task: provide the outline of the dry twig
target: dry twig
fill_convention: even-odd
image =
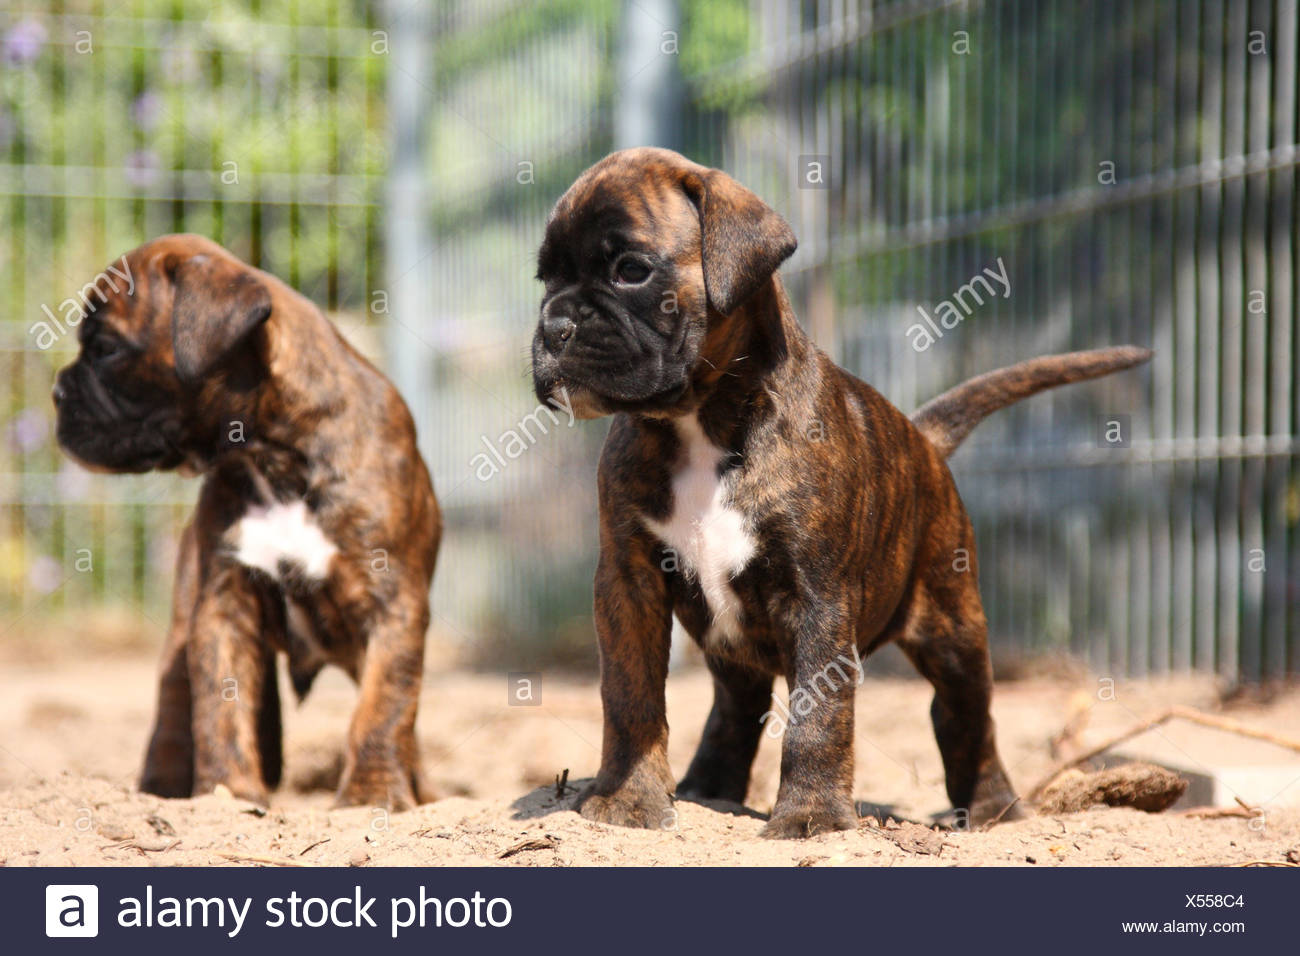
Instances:
[[[229,861],[238,863],[242,862],[257,863],[274,866],[304,868],[312,865],[290,859],[252,854],[242,854],[218,852],[214,855]]]
[[[558,840],[548,834],[541,838],[531,839],[522,841],[510,847],[499,854],[497,859],[505,859],[520,853],[541,850],[552,850],[557,848],[559,844]]]

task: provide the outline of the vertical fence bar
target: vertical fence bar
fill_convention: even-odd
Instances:
[[[1242,333],[1244,328],[1243,249],[1247,226],[1243,218],[1248,181],[1236,178],[1223,185],[1223,220],[1220,234],[1217,275],[1221,278],[1220,309],[1215,317],[1219,327],[1219,417],[1213,434],[1231,436],[1243,435]],[[1240,661],[1241,517],[1243,487],[1241,459],[1224,461],[1218,471],[1217,540],[1217,672],[1233,682],[1238,678]],[[1246,3],[1227,4],[1221,31],[1225,52],[1222,155],[1243,155],[1246,144]]]
[[[1297,422],[1291,410],[1300,390],[1296,381],[1300,358],[1296,353],[1293,332],[1300,273],[1297,269],[1295,169],[1287,168],[1270,175],[1269,278],[1267,301],[1268,383],[1265,434],[1295,435]],[[1286,674],[1288,667],[1288,637],[1300,623],[1288,621],[1293,604],[1288,593],[1295,567],[1288,552],[1287,501],[1289,475],[1294,473],[1285,459],[1267,462],[1264,496],[1269,510],[1265,521],[1263,586],[1265,594],[1264,673],[1274,677]],[[1271,126],[1274,147],[1296,142],[1297,48],[1300,44],[1297,5],[1286,0],[1278,0],[1270,50],[1273,67]]]
[[[434,247],[428,221],[429,194],[426,184],[426,141],[432,102],[429,95],[433,67],[430,37],[433,22],[424,4],[411,5],[394,0],[388,7],[390,20],[399,15],[402,21],[389,34],[391,65],[388,76],[389,139],[392,151],[386,198],[386,220],[387,282],[391,312],[386,330],[386,350],[390,375],[400,391],[409,398],[423,452],[428,454],[435,424],[427,418],[437,384],[433,379],[434,365],[424,337],[420,334],[433,292],[428,281]]]

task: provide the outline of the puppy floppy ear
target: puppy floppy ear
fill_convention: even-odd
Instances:
[[[730,314],[759,288],[796,249],[797,240],[789,224],[755,194],[719,169],[687,174],[685,186],[700,214],[702,245],[702,265],[708,301],[721,314]]]
[[[270,315],[272,308],[270,290],[247,266],[211,254],[198,254],[175,263],[170,270],[173,282],[172,338],[176,373],[184,385],[196,385],[215,369]]]

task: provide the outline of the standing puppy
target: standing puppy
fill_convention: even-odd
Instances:
[[[976,823],[1017,813],[1016,798],[996,750],[990,704],[992,679],[971,526],[944,460],[983,416],[1039,390],[1133,366],[1150,358],[1146,349],[1123,347],[1036,359],[973,380],[936,399],[909,419],[870,387],[833,364],[800,329],[775,271],[797,246],[786,221],[732,178],[666,150],[645,148],[614,153],[584,173],[554,207],[539,254],[539,278],[546,286],[532,352],[538,398],[555,403],[562,392],[581,417],[615,416],[599,464],[600,554],[594,589],[605,728],[598,779],[580,798],[581,814],[591,819],[635,827],[660,828],[670,820],[674,785],[666,757],[665,684],[673,613],[703,650],[715,684],[715,700],[697,753],[677,794],[743,802],[775,674],[815,707],[793,719],[784,736],[779,793],[764,836],[789,838],[857,826],[852,787],[855,682],[843,665],[894,640],[935,688],[932,717],[952,802]]]
[[[175,469],[204,475],[195,512],[185,530],[178,558],[171,627],[164,654],[156,720],[140,788],[164,796],[190,796],[224,784],[237,795],[263,804],[281,776],[281,726],[275,652],[287,652],[294,688],[301,699],[325,663],[339,664],[359,683],[360,697],[350,727],[337,803],[405,809],[422,800],[414,730],[429,610],[428,593],[441,532],[439,512],[408,409],[391,384],[347,343],[312,303],[274,277],[247,265],[213,242],[198,236],[172,235],[149,242],[122,257],[129,285],[98,279],[79,329],[81,353],[57,378],[54,390],[60,445],[87,467],[115,473]]]

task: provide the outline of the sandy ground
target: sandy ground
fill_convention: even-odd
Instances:
[[[445,670],[428,674],[419,723],[426,771],[444,798],[393,817],[369,808],[331,810],[329,793],[354,692],[342,675],[324,674],[306,704],[287,712],[286,780],[267,812],[222,795],[170,801],[140,794],[132,789],[153,707],[153,662],[138,649],[91,657],[61,653],[0,660],[0,864],[7,865],[674,865],[1195,865],[1300,860],[1300,758],[1289,751],[1201,727],[1173,724],[1135,740],[1128,751],[1211,776],[1226,767],[1237,771],[1227,792],[1263,812],[1204,820],[1173,811],[1153,815],[1127,809],[1102,809],[1004,824],[985,832],[939,832],[922,825],[947,807],[940,764],[928,722],[929,690],[918,680],[869,678],[859,690],[856,790],[865,818],[859,830],[791,842],[764,841],[757,836],[776,793],[778,741],[764,740],[746,807],[680,803],[676,830],[632,831],[589,823],[570,810],[571,795],[556,797],[555,777],[567,769],[574,782],[595,772],[599,758],[600,712],[594,680],[543,676],[540,707],[507,706],[507,677]],[[1048,743],[1073,714],[1077,735],[1067,746],[1085,747],[1174,702],[1226,713],[1238,720],[1300,738],[1300,691],[1223,704],[1209,680],[1191,679],[1123,684],[1098,700],[1098,681],[1077,674],[1000,683],[995,707],[1002,755],[1022,793],[1054,763]],[[690,668],[670,678],[671,762],[679,775],[688,762],[711,698],[708,676]]]

